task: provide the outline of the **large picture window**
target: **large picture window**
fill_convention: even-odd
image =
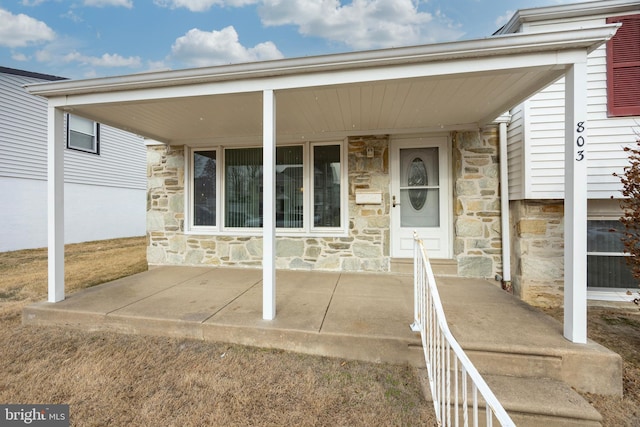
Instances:
[[[95,154],[99,154],[99,124],[84,118],[71,115],[67,115],[67,148],[91,153]]]
[[[195,231],[234,232],[250,232],[263,226],[263,150],[260,146],[201,150],[191,150],[191,167],[190,228]],[[280,230],[296,233],[319,232],[341,232],[344,225],[342,217],[344,200],[342,183],[343,165],[342,144],[313,144],[307,144],[276,147],[275,210],[276,227]]]

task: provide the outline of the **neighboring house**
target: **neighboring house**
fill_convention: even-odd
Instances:
[[[596,19],[587,25],[553,28],[449,43],[193,69],[30,85],[27,91],[49,98],[50,147],[59,149],[65,111],[111,124],[159,142],[148,147],[148,261],[150,265],[237,266],[263,268],[263,303],[265,320],[275,317],[275,269],[390,272],[398,261],[413,257],[413,234],[422,236],[431,258],[450,267],[453,275],[509,280],[505,273],[514,262],[517,290],[524,297],[522,273],[528,274],[526,244],[536,247],[553,239],[553,248],[572,247],[563,264],[572,274],[586,271],[586,249],[579,245],[584,232],[574,225],[586,220],[586,169],[576,156],[586,138],[575,129],[554,145],[560,156],[535,167],[528,157],[517,170],[517,105],[566,75],[568,83],[561,93],[570,108],[552,112],[563,123],[582,123],[592,130],[586,111],[587,54],[600,55],[600,48],[619,28]],[[568,166],[571,173],[560,177],[553,199],[560,198],[564,179],[572,190],[567,204],[526,201],[547,198],[518,190],[544,178],[530,172]],[[565,306],[578,306],[566,336],[576,342],[586,342],[586,291],[578,273],[565,286]],[[50,302],[64,299],[60,237],[51,234]],[[538,283],[541,295],[556,295],[563,279],[561,250],[551,275]],[[55,199],[65,165],[51,155],[50,196]],[[506,163],[507,122],[502,113],[514,109],[510,134],[510,163]],[[570,22],[581,16],[582,9],[575,8],[559,15]],[[619,5],[628,13],[631,2],[608,1],[596,3],[613,7]],[[61,224],[57,206],[49,205],[50,222]],[[511,183],[511,207],[499,195],[508,193],[506,183]],[[554,218],[526,218],[535,209]],[[587,133],[587,142],[597,150],[596,133]],[[621,170],[625,159],[618,156],[616,165],[605,173]],[[609,194],[615,194],[615,183],[611,177]],[[617,144],[634,142],[623,137]],[[571,231],[563,234],[567,221]]]
[[[588,214],[587,231],[588,270],[587,281],[590,298],[615,299],[626,296],[626,288],[635,289],[638,285],[626,264],[619,232],[613,233],[611,229],[621,230],[620,215],[621,182],[613,173],[621,174],[629,162],[624,147],[634,145],[640,133],[640,3],[636,1],[597,1],[518,11],[497,34],[544,32],[597,26],[607,23],[623,23],[614,38],[589,54],[587,61],[587,108],[586,139],[584,159],[587,163]],[[514,265],[513,285],[516,291],[524,300],[539,304],[556,299],[562,295],[563,251],[564,145],[564,77],[512,110],[508,133],[509,196],[511,207]]]
[[[121,237],[145,235],[146,185],[146,147],[141,137],[73,115],[65,115],[64,134],[64,152],[65,172],[64,199],[67,214],[65,220],[65,243],[71,243]],[[0,232],[0,252],[47,246],[47,100],[30,94],[24,88],[26,84],[65,80],[59,77],[0,67],[0,197],[3,202],[0,219],[3,226]]]

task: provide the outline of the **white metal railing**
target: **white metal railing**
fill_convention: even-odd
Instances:
[[[502,426],[516,426],[449,330],[444,313],[431,266],[422,241],[414,233],[414,322],[411,326],[412,330],[421,332],[422,342],[435,413],[439,426],[479,426],[479,406],[485,406],[486,426],[493,426],[494,419]]]

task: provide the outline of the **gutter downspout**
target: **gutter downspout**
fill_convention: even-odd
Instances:
[[[511,281],[511,266],[510,229],[509,204],[508,169],[507,136],[507,125],[511,120],[510,114],[504,113],[493,122],[499,124],[499,144],[500,180],[501,227],[502,251],[503,277],[496,277],[496,280],[500,280],[503,289],[511,293],[513,292]]]

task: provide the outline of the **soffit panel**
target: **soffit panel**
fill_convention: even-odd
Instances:
[[[276,91],[276,128],[279,136],[291,139],[318,139],[325,135],[371,132],[406,132],[449,127],[457,125],[478,123],[490,113],[499,114],[556,79],[561,70],[549,67],[530,68],[448,76],[416,78]],[[69,109],[74,113],[145,136],[172,143],[203,144],[213,139],[262,139],[262,96],[260,92],[190,97],[139,102],[85,105]]]

